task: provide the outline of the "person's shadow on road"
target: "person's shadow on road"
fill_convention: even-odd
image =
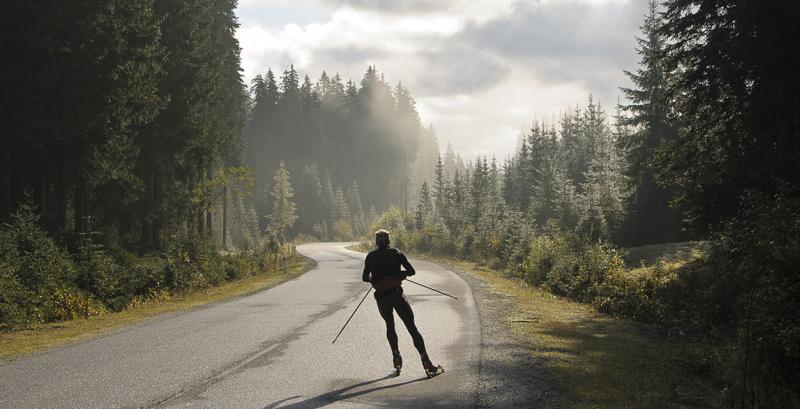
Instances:
[[[286,408],[292,408],[296,409],[303,408],[318,408],[332,403],[338,401],[343,401],[358,396],[377,391],[401,386],[425,380],[428,378],[423,377],[403,382],[380,386],[375,387],[351,393],[345,393],[351,390],[385,380],[391,379],[396,377],[394,372],[383,377],[368,381],[358,383],[300,401],[283,406],[279,406],[283,403],[300,397],[302,396],[294,396],[276,401],[263,408],[263,409]]]

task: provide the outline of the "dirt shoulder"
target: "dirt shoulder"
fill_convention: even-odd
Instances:
[[[489,282],[461,267],[448,263],[440,263],[463,278],[470,285],[478,309],[481,326],[480,344],[481,342],[477,408],[517,407],[536,408],[557,408],[564,399],[563,394],[549,378],[525,344],[515,337],[509,325],[509,307],[514,305],[513,298],[499,290]]]

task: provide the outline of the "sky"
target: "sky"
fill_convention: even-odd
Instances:
[[[648,0],[243,0],[239,0],[237,14],[241,26],[236,34],[241,46],[245,82],[269,69],[279,74],[293,64],[298,71],[316,80],[324,70],[330,74],[338,72],[345,80],[351,78],[358,84],[369,65],[375,65],[390,84],[404,83],[415,98],[422,121],[435,127],[442,150],[449,142],[463,157],[494,156],[502,160],[513,152],[520,134],[530,127],[532,120],[556,121],[559,115],[577,104],[585,105],[590,93],[611,115],[620,95],[619,86],[631,86],[622,70],[637,69],[636,38]]]

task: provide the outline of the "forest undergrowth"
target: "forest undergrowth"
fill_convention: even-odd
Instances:
[[[188,308],[259,290],[293,277],[307,265],[291,245],[264,242],[252,248],[224,252],[201,238],[189,237],[168,242],[163,251],[137,254],[104,243],[100,234],[87,234],[77,239],[78,245],[62,247],[37,224],[37,214],[31,206],[23,206],[13,216],[11,222],[0,229],[0,336],[0,356],[17,355],[71,340],[78,339],[164,312]],[[284,272],[284,257],[288,271]]]

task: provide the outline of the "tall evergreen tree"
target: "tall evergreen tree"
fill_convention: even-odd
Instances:
[[[366,231],[367,223],[366,216],[363,209],[363,204],[357,182],[353,182],[352,186],[346,192],[347,205],[351,214],[353,231],[357,234],[364,234]]]
[[[449,211],[449,198],[450,184],[444,172],[444,167],[441,156],[438,154],[433,187],[435,209],[437,216],[444,221]]]
[[[271,194],[273,198],[273,206],[269,218],[270,223],[269,228],[280,241],[284,241],[286,237],[286,231],[292,227],[297,219],[296,209],[295,205],[290,199],[295,195],[291,185],[289,172],[285,168],[283,161],[281,161],[275,173],[273,180],[274,181]]]
[[[416,228],[421,229],[432,224],[434,217],[434,206],[430,191],[427,182],[423,182],[419,195],[418,203],[415,212],[415,220]]]
[[[666,50],[668,71],[678,70],[670,82],[667,94],[677,111],[675,115],[681,122],[682,129],[659,163],[663,179],[674,182],[678,187],[677,203],[685,210],[685,217],[692,227],[701,231],[716,228],[737,213],[740,195],[749,190],[772,194],[784,186],[800,186],[800,143],[800,109],[800,61],[795,57],[800,51],[800,42],[790,40],[797,38],[800,7],[796,2],[738,2],[730,0],[708,3],[685,0],[674,0],[667,3],[662,31],[669,40]]]
[[[677,240],[681,237],[680,226],[680,216],[677,209],[669,207],[669,203],[674,193],[672,189],[658,185],[655,180],[655,164],[658,153],[666,143],[672,142],[677,135],[671,120],[671,102],[665,93],[670,78],[665,62],[666,37],[660,30],[663,23],[656,1],[651,0],[648,12],[641,27],[643,37],[637,37],[640,66],[635,72],[624,71],[636,88],[621,88],[629,103],[621,106],[622,110],[629,115],[617,117],[617,126],[631,127],[632,132],[619,132],[618,144],[625,158],[629,197],[628,201],[629,217],[624,237],[626,242],[638,244]]]
[[[556,188],[554,182],[557,176],[560,158],[559,152],[560,146],[554,129],[546,130],[542,124],[530,134],[531,154],[534,159],[535,172],[533,185],[531,189],[530,207],[529,212],[532,216],[532,221],[541,226],[556,215]]]

